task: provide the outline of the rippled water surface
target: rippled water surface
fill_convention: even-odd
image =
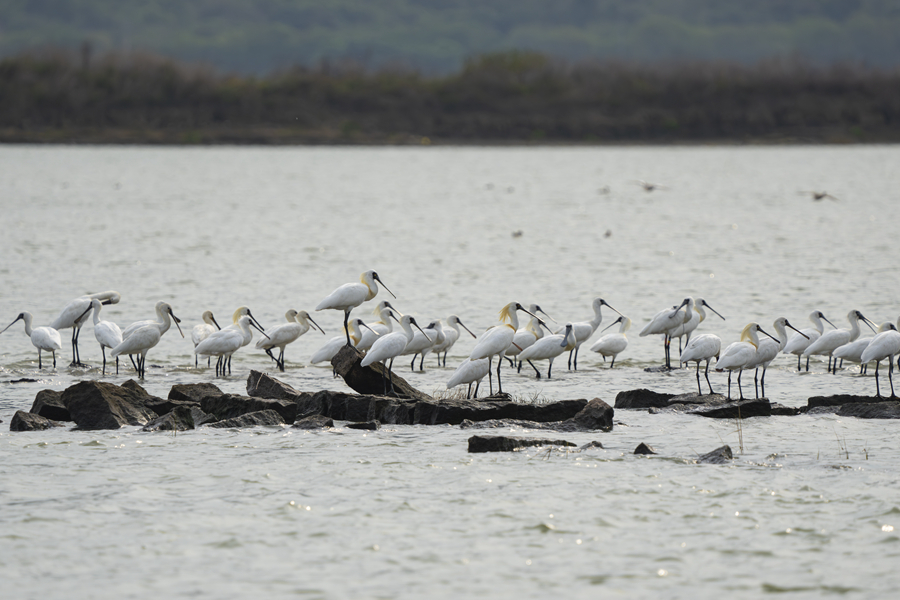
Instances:
[[[46,326],[72,297],[113,288],[123,299],[102,313],[122,326],[151,317],[157,300],[170,301],[189,339],[172,329],[149,354],[145,389],[163,397],[174,383],[213,382],[228,393],[243,393],[249,369],[275,371],[267,356],[248,347],[235,354],[233,375],[224,379],[194,366],[189,330],[209,308],[222,323],[240,305],[248,305],[265,327],[275,326],[288,308],[311,310],[331,290],[372,267],[397,296],[396,307],[424,321],[457,313],[474,332],[492,325],[502,304],[537,302],[558,321],[589,319],[591,299],[600,295],[635,322],[614,370],[584,347],[575,373],[558,358],[551,381],[504,369],[504,389],[524,401],[601,397],[612,404],[617,391],[642,387],[673,393],[695,391],[694,372],[645,373],[662,360],[662,340],[636,335],[653,314],[689,295],[704,298],[727,319],[712,316],[699,327],[731,343],[749,320],[767,327],[780,315],[805,328],[807,313],[819,308],[840,328],[853,308],[878,323],[900,316],[896,253],[900,147],[477,149],[1,147],[0,328],[25,309]],[[580,445],[598,439],[605,448],[565,454],[536,449],[514,454],[468,455],[465,442],[472,432],[454,427],[386,426],[374,433],[338,428],[317,433],[278,428],[148,433],[139,430],[8,432],[14,411],[29,409],[37,391],[100,376],[100,352],[89,325],[81,334],[82,356],[92,367],[71,370],[67,329],[56,369],[37,370],[37,355],[19,322],[0,336],[0,575],[12,597],[287,596],[338,598],[621,596],[626,597],[892,597],[900,585],[900,483],[896,423],[822,415],[745,419],[739,432],[735,422],[619,410],[613,433],[551,433]],[[798,407],[812,394],[874,394],[875,380],[852,367],[828,376],[819,360],[801,375],[788,357],[778,357],[765,379],[769,398]],[[276,376],[300,390],[347,389],[325,365],[309,366],[309,356],[328,338],[311,331],[286,350],[287,372]],[[440,390],[474,343],[469,337],[452,349],[447,367],[413,373],[398,359],[394,368],[425,392]],[[693,458],[727,442],[739,455],[731,466],[695,465]],[[339,334],[341,313],[314,313],[330,337]],[[644,440],[660,452],[650,459],[630,454]],[[826,190],[840,199],[814,202],[806,190]],[[647,194],[635,181],[641,178],[667,187]],[[121,383],[135,375],[124,367],[107,381]],[[371,321],[371,302],[353,312]],[[725,375],[712,374],[713,385],[724,392]]]

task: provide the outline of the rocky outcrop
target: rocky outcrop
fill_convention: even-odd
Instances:
[[[179,406],[172,411],[155,419],[143,427],[143,431],[184,431],[194,429],[195,427],[192,410],[185,406]]]
[[[376,420],[372,420],[374,421],[350,423],[345,426],[349,429],[374,431],[380,429],[380,423]]]
[[[595,398],[585,404],[583,409],[576,414],[572,419],[575,424],[586,430],[596,430],[611,431],[613,427],[613,422],[614,410],[605,402],[599,398]]]
[[[671,394],[660,393],[641,388],[639,389],[622,391],[617,394],[615,400],[614,407],[618,409],[642,409],[666,407],[670,398],[675,396]]]
[[[865,402],[846,404],[842,405],[836,413],[839,416],[854,417],[866,419],[896,419],[900,418],[900,402],[895,400],[891,401],[884,401],[876,403],[865,403]]]
[[[202,399],[200,407],[204,412],[214,415],[219,421],[227,420],[250,413],[271,410],[279,414],[284,423],[293,423],[296,419],[298,412],[298,403],[288,400],[273,400],[228,394],[224,394],[220,396],[207,396]]]
[[[524,438],[505,436],[473,436],[468,439],[468,452],[472,453],[495,452],[507,452],[516,451],[522,448],[539,446],[575,447],[576,444],[563,440],[538,439],[534,438]]]
[[[108,429],[116,429],[125,425],[146,425],[158,415],[144,405],[149,396],[141,389],[137,389],[132,386],[118,386],[107,382],[93,381],[83,381],[66,389],[61,396],[64,405],[79,429],[87,430]]]
[[[207,426],[217,428],[243,428],[259,426],[275,426],[284,425],[285,421],[277,411],[273,410],[262,410],[260,411],[247,413],[242,415],[212,423]]]
[[[419,400],[431,400],[430,396],[414,388],[404,379],[394,371],[392,376],[393,388],[393,393],[389,386],[386,395],[384,387],[383,367],[379,362],[363,368],[360,364],[364,354],[352,346],[344,346],[332,359],[331,363],[336,374],[344,379],[345,383],[352,389],[361,394],[372,395],[383,395],[401,398]]]
[[[637,455],[653,455],[657,454],[654,448],[642,442],[635,449],[633,453]]]
[[[13,432],[36,431],[49,429],[55,427],[62,427],[63,424],[32,412],[17,411],[11,420],[9,430]]]
[[[293,425],[293,428],[310,430],[317,429],[332,428],[334,427],[334,423],[333,419],[320,415],[313,415],[296,421]]]
[[[252,370],[248,378],[246,388],[248,396],[266,399],[283,399],[294,400],[300,396],[301,392],[286,384],[264,373],[258,371]]]
[[[221,396],[225,394],[216,385],[209,383],[196,383],[194,384],[175,384],[170,390],[166,399],[182,403],[194,403],[199,404],[205,397],[216,396]]]
[[[697,463],[706,464],[729,464],[733,459],[732,449],[727,445],[725,445],[697,458]]]
[[[72,421],[71,415],[62,400],[62,393],[49,389],[38,391],[30,411],[30,412],[54,421]]]

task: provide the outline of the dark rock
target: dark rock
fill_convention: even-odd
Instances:
[[[602,449],[604,448],[601,442],[597,441],[592,441],[579,447],[579,450],[582,451],[594,448],[598,448]]]
[[[708,464],[727,464],[733,459],[733,455],[731,449],[727,444],[697,458],[697,463]]]
[[[224,394],[220,396],[206,396],[201,400],[200,407],[202,411],[214,415],[219,420],[228,420],[245,414],[268,410],[272,410],[280,414],[283,422],[293,423],[298,413],[298,404],[288,400],[273,400],[228,394]]]
[[[576,446],[575,444],[564,440],[554,440],[530,438],[521,438],[505,436],[471,436],[468,441],[468,452],[472,453],[495,452],[508,452],[515,451],[521,448],[539,446],[557,446],[572,447]]]
[[[72,421],[71,415],[63,403],[62,398],[62,393],[48,389],[39,391],[36,396],[30,412],[55,421]]]
[[[852,404],[845,404],[835,413],[840,416],[854,417],[866,419],[896,419],[900,418],[900,402],[894,400],[892,401],[884,401],[876,403],[867,403],[863,402]]]
[[[615,408],[630,409],[635,409],[658,408],[668,406],[670,398],[675,396],[671,394],[660,393],[645,389],[637,389],[619,392],[616,397],[615,402]]]
[[[301,392],[286,384],[266,374],[253,370],[248,378],[246,387],[248,396],[269,399],[281,399],[294,400],[301,395]]]
[[[804,414],[808,411],[808,406],[796,407],[790,407],[777,403],[771,403],[771,412],[772,416],[795,416],[800,414]]]
[[[195,428],[205,424],[213,423],[218,421],[217,416],[206,413],[200,408],[194,405],[189,408]]]
[[[588,405],[586,400],[569,400],[540,404],[530,404],[507,401],[489,401],[460,399],[424,402],[417,402],[412,423],[429,425],[446,424],[456,425],[467,419],[474,421],[499,420],[518,420],[542,423],[565,421],[574,417]],[[591,412],[584,416],[589,422]]]
[[[167,397],[170,400],[181,402],[196,403],[200,403],[204,397],[211,396],[220,396],[225,394],[216,385],[209,383],[197,383],[193,384],[177,384],[172,387]]]
[[[721,394],[706,394],[700,395],[693,392],[688,394],[676,395],[669,398],[668,403],[669,406],[677,404],[694,405],[701,405],[710,406],[720,404],[725,404],[731,401],[727,397]]]
[[[148,397],[152,396],[135,380],[129,379],[120,386],[133,392],[138,396]]]
[[[181,401],[165,399],[150,396],[144,400],[144,406],[152,411],[159,416],[167,415],[177,408],[182,407],[188,410],[195,407],[199,408],[199,403],[192,401]]]
[[[312,416],[306,417],[297,421],[293,424],[293,428],[304,429],[310,430],[315,429],[332,428],[334,427],[334,423],[333,419],[320,415],[314,415]]]
[[[52,420],[38,414],[19,410],[15,413],[10,423],[10,431],[19,432],[45,430],[50,428],[63,426],[62,423]]]
[[[746,418],[760,416],[771,416],[771,405],[768,399],[762,398],[758,399],[748,399],[732,401],[725,404],[718,404],[710,406],[701,406],[692,410],[687,414],[697,415],[712,418],[730,419],[739,418]]]
[[[642,442],[635,449],[633,453],[637,455],[653,455],[657,454],[654,448]]]
[[[393,397],[421,400],[433,400],[430,396],[414,388],[394,371],[392,379],[394,394],[388,388],[388,394],[384,394],[383,367],[379,362],[363,368],[360,364],[364,354],[351,346],[344,346],[333,358],[331,362],[336,374],[343,378],[346,384],[352,389],[361,394],[372,395],[389,395]]]
[[[584,408],[575,415],[572,419],[574,423],[585,429],[592,430],[600,429],[606,431],[612,430],[614,410],[604,401],[598,398],[594,398],[586,404]]]
[[[183,431],[190,430],[195,428],[192,411],[189,407],[179,406],[169,413],[155,419],[142,428],[145,431]]]
[[[235,417],[222,420],[208,425],[209,427],[218,428],[242,428],[258,426],[273,426],[284,425],[285,421],[277,411],[273,410],[263,410],[255,412],[247,413]]]
[[[106,429],[116,429],[124,425],[145,425],[156,417],[155,413],[144,405],[149,395],[131,387],[119,386],[107,382],[93,381],[83,381],[72,386],[63,391],[61,397],[64,405],[79,429],[87,430]]]
[[[350,423],[345,426],[349,429],[362,430],[370,430],[372,431],[380,429],[380,423],[376,420],[365,422],[360,422]]]
[[[892,399],[874,396],[859,396],[853,395],[839,394],[830,396],[817,396],[808,398],[807,405],[810,409],[825,406],[841,406],[846,404],[869,403],[878,403],[890,401]]]
[[[19,378],[21,379],[10,380],[9,382],[10,384],[25,383],[34,383],[38,381],[38,380],[30,378]]]

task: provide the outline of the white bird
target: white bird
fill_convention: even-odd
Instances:
[[[160,329],[161,335],[167,332],[173,319],[177,326],[181,321],[173,314],[171,305],[163,301],[158,301],[155,306],[155,310],[157,317],[155,320],[144,320],[135,322],[131,324],[122,331],[123,340],[128,338],[136,331],[148,325],[159,325]]]
[[[505,352],[511,345],[519,324],[516,312],[520,310],[534,316],[530,311],[525,310],[518,302],[512,302],[501,308],[500,317],[501,324],[490,328],[482,334],[468,358],[474,361],[486,357],[491,363],[493,356],[498,356],[498,363],[497,372],[499,393],[502,393],[502,385],[500,379],[500,369]],[[491,376],[489,372],[490,391],[493,396]]]
[[[361,333],[362,337],[355,345],[358,350],[365,351],[369,349],[379,337],[393,331],[393,326],[391,318],[392,311],[397,319],[404,316],[392,306],[389,301],[384,300],[378,303],[373,313],[379,316],[379,320],[368,324]]]
[[[375,297],[378,292],[378,286],[376,282],[381,283],[390,294],[396,299],[394,295],[384,284],[373,269],[362,273],[359,283],[347,283],[337,288],[316,307],[316,311],[331,309],[344,311],[344,327],[347,335],[346,340],[346,345],[351,345],[348,324],[349,315],[352,309]]]
[[[135,324],[129,327],[126,331],[130,330],[128,337],[123,331],[123,341],[111,350],[111,357],[116,358],[123,353],[132,357],[132,362],[141,379],[145,378],[145,367],[146,355],[150,348],[155,347],[159,342],[162,335],[170,328],[170,318],[175,321],[176,326],[183,337],[183,333],[180,329],[180,320],[174,314],[170,305],[164,302],[158,302],[157,307],[158,320],[146,322],[147,324],[134,328]],[[138,357],[136,363],[133,357],[136,353]]]
[[[541,319],[536,316],[532,316],[524,327],[517,329],[512,343],[503,356],[509,361],[511,366],[515,366],[515,362],[513,358],[518,356],[520,352],[534,343],[534,342],[543,337],[544,333],[542,326],[549,333],[558,333],[558,331],[551,331]],[[530,304],[528,310],[535,315],[540,311],[552,321],[554,320],[536,304]],[[521,370],[521,360],[518,364],[519,373]]]
[[[208,310],[203,312],[202,317],[203,323],[195,326],[192,330],[192,341],[194,348],[211,334],[221,329],[214,317],[212,312]],[[195,354],[195,367],[198,366],[198,355]]]
[[[72,328],[72,338],[73,360],[70,366],[82,366],[78,345],[78,340],[81,328],[87,320],[87,314],[91,307],[91,301],[96,298],[106,305],[118,303],[121,298],[120,293],[113,291],[106,291],[98,293],[81,296],[70,301],[62,310],[55,320],[51,322],[49,326],[58,331],[63,329]]]
[[[599,326],[602,321],[602,307],[606,306],[620,315],[620,313],[603,299],[598,297],[593,300],[592,305],[594,316],[590,321],[576,322],[572,323],[573,331],[576,341],[575,346],[570,350],[568,368],[577,370],[577,357],[580,346],[592,336]],[[561,333],[560,329],[557,333]]]
[[[740,341],[730,344],[720,356],[716,364],[715,371],[720,372],[728,369],[728,397],[730,401],[730,393],[731,377],[733,370],[739,370],[738,382],[740,398],[743,399],[741,384],[741,377],[743,369],[752,364],[756,357],[756,352],[759,345],[758,333],[762,333],[777,341],[779,341],[760,328],[757,323],[749,323],[742,331]]]
[[[23,320],[25,328],[25,332],[30,338],[33,345],[38,349],[39,357],[39,370],[42,369],[42,351],[50,351],[53,356],[53,366],[56,367],[55,351],[61,350],[61,338],[59,333],[56,329],[49,327],[42,327],[32,328],[33,315],[29,312],[25,311],[20,313],[13,322],[0,332],[3,333],[19,320]]]
[[[669,348],[670,342],[668,332],[677,326],[683,325],[687,313],[679,310],[692,302],[692,298],[685,298],[680,305],[658,312],[651,320],[641,331],[639,336],[644,337],[650,335],[662,334],[664,339],[665,369],[671,369]]]
[[[390,333],[380,337],[362,359],[360,364],[364,367],[376,362],[382,362],[383,366],[382,372],[385,396],[387,394],[387,382],[390,377],[391,392],[395,394],[392,381],[392,365],[394,358],[401,354],[414,336],[412,329],[413,325],[420,331],[422,331],[411,315],[405,315],[398,321],[403,331]],[[387,370],[387,376],[384,375]]]
[[[624,351],[628,344],[626,333],[630,328],[632,324],[631,320],[625,316],[621,316],[602,331],[605,331],[618,323],[621,323],[620,327],[618,332],[605,335],[598,339],[590,348],[591,351],[599,353],[604,359],[604,363],[607,356],[612,356],[612,361],[609,368],[613,368],[617,355]]]
[[[850,323],[850,329],[836,329],[823,334],[814,342],[809,345],[803,352],[803,356],[820,355],[827,355],[829,358],[829,363],[828,370],[835,374],[837,369],[837,360],[834,361],[834,366],[832,369],[832,354],[834,350],[841,346],[857,339],[860,334],[860,329],[858,321],[863,320],[874,332],[875,330],[870,321],[857,310],[851,310],[848,314],[848,320]]]
[[[490,370],[489,360],[486,358],[475,360],[474,361],[466,358],[458,367],[447,383],[447,390],[459,385],[468,384],[467,399],[472,396],[472,382],[476,383],[474,396],[476,399],[480,383]]]
[[[247,306],[239,306],[234,312],[232,316],[232,324],[224,328],[226,330],[240,331],[241,329],[238,323],[241,317],[246,316],[250,317],[250,320],[261,333],[265,333],[265,328],[255,317]],[[241,347],[248,345],[252,339],[252,335],[249,337],[243,337],[244,341]],[[228,372],[231,373],[231,354],[226,359]],[[223,376],[225,371],[225,367],[223,364],[222,370]]]
[[[328,341],[313,354],[310,360],[311,364],[329,361],[346,345],[345,340],[345,336],[336,336]],[[351,319],[348,323],[349,334],[351,338],[354,348],[362,337],[361,328],[369,329],[362,319],[356,319]]]
[[[778,354],[786,346],[787,336],[786,328],[791,328],[800,335],[804,335],[789,323],[785,317],[780,317],[774,321],[773,326],[778,337],[777,340],[767,339],[760,340],[753,362],[744,368],[755,368],[754,379],[756,397],[759,398],[759,387],[761,387],[763,398],[766,398],[765,394],[764,381],[767,367]],[[760,366],[763,370],[762,375],[758,383],[758,375]]]
[[[105,351],[106,348],[114,348],[122,342],[122,332],[118,325],[113,322],[105,320],[100,321],[100,315],[102,303],[99,299],[95,298],[90,302],[93,309],[93,329],[95,338],[100,345],[103,356],[103,375],[105,375],[106,360]],[[116,361],[116,374],[118,374],[119,361],[117,356]]]
[[[796,354],[798,361],[798,371],[801,371],[801,357],[808,346],[814,342],[823,334],[824,330],[823,320],[836,329],[836,328],[824,315],[821,311],[816,310],[810,313],[809,320],[814,324],[815,328],[807,328],[800,331],[803,335],[793,335],[787,342],[782,352],[785,354]],[[809,371],[809,358],[807,355],[806,371]]]
[[[900,332],[893,328],[876,335],[862,354],[861,359],[862,363],[867,363],[873,360],[876,361],[876,395],[881,398],[878,372],[881,359],[888,358],[889,370],[889,378],[891,389],[891,398],[895,397],[892,379],[894,357],[900,353]]]
[[[253,320],[250,315],[243,315],[238,320],[236,328],[228,327],[211,334],[196,347],[194,351],[196,355],[213,356],[218,356],[215,374],[225,376],[226,365],[230,376],[231,372],[229,359],[239,349],[248,344],[252,337],[251,327],[257,328],[264,336],[268,336]]]
[[[726,319],[708,304],[703,298],[697,298],[695,301],[692,297],[685,310],[685,316],[686,320],[679,326],[677,326],[668,332],[670,340],[677,338],[679,341],[679,355],[681,352],[681,337],[685,336],[685,343],[689,343],[692,334],[697,328],[707,317],[704,307],[708,308],[724,321]]]
[[[698,389],[698,395],[702,395],[702,389],[699,377],[699,366],[701,361],[706,361],[705,374],[709,389],[710,394],[714,393],[709,380],[708,373],[710,361],[714,357],[718,359],[720,355],[721,345],[721,341],[719,337],[713,334],[703,334],[693,338],[688,342],[680,356],[680,362],[683,364],[691,362],[697,362],[696,374]]]
[[[256,348],[264,350],[275,362],[280,371],[285,372],[284,357],[285,346],[296,340],[312,327],[324,334],[323,330],[312,320],[307,311],[298,311],[291,309],[284,314],[288,323],[272,328],[265,332],[267,337],[263,337],[256,343]],[[278,348],[280,352],[277,359],[272,353],[272,348]]]
[[[865,374],[867,370],[867,364],[861,361],[862,354],[874,338],[874,336],[869,336],[865,338],[861,337],[852,342],[845,344],[835,349],[832,354],[833,358],[861,364],[860,374]],[[876,333],[881,333],[896,328],[892,322],[884,322],[878,328]]]
[[[447,327],[443,328],[444,337],[444,341],[433,346],[432,350],[438,357],[439,366],[441,366],[441,358],[440,354],[443,353],[443,366],[446,367],[446,360],[448,352],[455,344],[458,340],[461,334],[459,327],[463,327],[474,339],[478,337],[468,329],[462,322],[457,315],[453,314],[447,318]]]
[[[551,378],[552,363],[555,358],[565,352],[573,350],[578,343],[574,332],[574,327],[572,323],[566,323],[563,334],[556,334],[545,336],[527,348],[522,351],[519,355],[520,360],[529,362],[536,372],[536,378],[541,379],[540,371],[533,365],[532,360],[549,360],[547,379]]]
[[[445,341],[445,335],[440,320],[433,320],[420,332],[416,331],[404,350],[401,355],[413,355],[411,366],[411,371],[414,371],[414,364],[418,355],[421,353],[420,370],[424,370],[424,360],[435,344]]]

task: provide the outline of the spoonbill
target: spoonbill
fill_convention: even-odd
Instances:
[[[345,340],[345,336],[337,336],[332,338],[321,347],[313,353],[310,359],[311,364],[329,361],[346,345]],[[348,321],[348,330],[352,341],[352,345],[356,345],[362,337],[361,328],[369,329],[362,319],[355,318]]]
[[[758,333],[762,333],[780,343],[777,339],[761,329],[757,323],[749,323],[742,331],[740,341],[730,344],[721,355],[716,364],[715,369],[718,373],[728,369],[728,399],[730,400],[731,377],[733,370],[739,370],[738,382],[740,398],[743,399],[741,384],[741,377],[743,369],[748,367],[755,359],[759,341]]]
[[[820,355],[827,355],[829,358],[829,365],[828,370],[835,374],[837,369],[837,360],[834,361],[834,366],[832,369],[832,354],[835,349],[843,345],[853,341],[859,337],[860,333],[859,320],[865,322],[874,333],[875,329],[870,321],[857,310],[851,310],[848,314],[848,320],[850,324],[850,329],[836,329],[823,334],[814,342],[809,345],[803,352],[803,356]]]
[[[845,360],[862,365],[859,373],[864,374],[867,372],[867,363],[862,363],[861,359],[862,354],[874,338],[874,336],[861,337],[852,342],[840,346],[833,351],[832,355],[834,359],[839,359],[843,362]],[[881,333],[896,328],[892,322],[885,322],[879,326],[876,333]]]
[[[87,314],[90,310],[92,300],[96,298],[106,305],[118,303],[121,298],[120,294],[114,290],[81,296],[70,301],[62,310],[55,320],[51,322],[49,326],[58,331],[63,329],[72,328],[72,338],[73,360],[70,366],[83,366],[80,360],[80,354],[78,348],[78,341],[81,327],[87,320]]]
[[[447,383],[447,390],[459,385],[468,384],[467,399],[472,398],[472,382],[476,384],[474,396],[476,399],[480,383],[490,370],[490,366],[488,358],[473,360],[466,358],[458,367]]]
[[[590,347],[591,351],[596,352],[603,356],[604,362],[608,356],[612,356],[612,361],[609,368],[613,368],[617,355],[626,349],[628,342],[626,335],[632,324],[631,319],[624,316],[620,316],[602,331],[605,331],[618,323],[621,323],[618,333],[611,333],[602,337]]]
[[[549,363],[547,375],[547,379],[551,378],[552,363],[555,358],[565,352],[573,350],[578,343],[575,335],[573,323],[566,323],[563,334],[556,334],[545,336],[535,342],[530,346],[520,352],[519,356],[520,360],[529,362],[535,370],[537,380],[541,377],[540,371],[532,364],[531,360],[542,360],[547,359]]]
[[[192,330],[192,341],[194,348],[211,334],[221,329],[214,317],[212,312],[208,310],[203,312],[202,317],[203,323],[195,326]],[[198,367],[198,355],[195,354],[195,367]],[[208,356],[208,367],[210,358]]]
[[[307,332],[311,327],[324,334],[323,330],[312,320],[307,311],[298,311],[291,309],[284,313],[287,323],[273,328],[266,332],[267,337],[263,337],[256,343],[256,348],[264,350],[275,362],[280,371],[285,372],[284,356],[285,347]],[[277,359],[272,352],[272,348],[278,348],[280,352]]]
[[[56,329],[49,327],[42,327],[32,328],[33,317],[30,312],[25,311],[20,313],[13,322],[4,329],[0,333],[4,332],[8,329],[16,322],[20,320],[24,321],[25,332],[30,338],[33,345],[38,349],[39,357],[39,370],[42,369],[42,351],[50,351],[53,356],[53,366],[56,367],[55,351],[61,350],[61,338],[59,333]]]
[[[808,346],[819,338],[824,332],[823,320],[836,329],[836,328],[824,315],[821,311],[815,310],[810,313],[809,320],[814,324],[815,328],[807,328],[800,331],[803,335],[793,335],[787,342],[782,352],[785,354],[796,354],[798,362],[798,371],[801,371],[801,357]],[[809,371],[809,356],[807,356],[806,371]]]
[[[502,386],[500,376],[500,370],[504,353],[511,345],[519,324],[516,312],[521,311],[534,316],[531,312],[525,309],[517,302],[510,302],[500,310],[500,316],[501,324],[493,327],[484,332],[477,342],[469,357],[473,361],[485,358],[491,363],[493,356],[498,356],[498,363],[497,372],[499,393],[502,393]],[[490,391],[493,395],[491,377],[489,372]]]
[[[145,379],[145,364],[147,351],[158,344],[162,335],[170,328],[170,318],[175,321],[176,326],[183,337],[183,333],[180,329],[180,320],[174,314],[170,305],[161,301],[157,306],[157,312],[161,319],[138,327],[134,329],[132,324],[130,333],[127,337],[123,334],[123,341],[111,350],[111,357],[116,358],[123,353],[131,356],[138,355],[137,361],[131,358],[140,379]]]
[[[441,353],[443,353],[443,366],[446,367],[446,360],[448,352],[455,344],[458,340],[461,334],[459,327],[463,327],[472,337],[477,339],[477,336],[466,327],[457,315],[453,314],[447,318],[447,327],[443,329],[444,337],[444,341],[435,345],[432,349],[438,357],[438,366],[441,366]]]
[[[263,336],[268,336],[254,321],[250,315],[244,315],[239,318],[235,329],[231,326],[211,334],[194,349],[195,355],[218,356],[216,368],[216,375],[225,376],[226,365],[230,376],[231,372],[230,358],[240,348],[248,344],[252,337],[252,327],[260,331]]]
[[[662,334],[664,338],[665,368],[671,370],[670,359],[670,340],[668,332],[674,328],[684,323],[686,313],[680,311],[681,308],[687,306],[693,300],[690,298],[685,298],[680,305],[658,312],[651,320],[641,331],[639,336],[644,337],[650,335]]]
[[[379,320],[368,324],[364,331],[361,331],[362,336],[360,340],[355,343],[355,347],[362,351],[367,351],[379,337],[393,331],[393,324],[390,316],[392,311],[398,319],[403,315],[393,307],[390,302],[385,300],[378,303],[373,312],[379,316]]]
[[[681,325],[677,326],[668,332],[670,340],[676,338],[679,340],[679,355],[682,350],[681,339],[683,335],[685,338],[685,343],[689,343],[692,334],[697,328],[707,317],[704,307],[708,308],[724,321],[726,319],[708,304],[703,298],[697,298],[696,300],[692,299],[686,307],[685,316],[686,320]]]
[[[349,315],[352,309],[375,297],[378,292],[378,286],[376,282],[380,283],[396,299],[395,295],[389,290],[374,270],[370,270],[362,273],[359,283],[349,283],[342,285],[336,289],[327,297],[319,303],[315,310],[335,309],[344,311],[344,326],[346,334],[346,345],[351,345],[348,323]]]
[[[155,306],[155,310],[157,317],[155,320],[144,320],[135,322],[131,324],[122,331],[123,340],[128,338],[139,329],[149,325],[161,325],[161,334],[167,333],[173,319],[177,325],[181,322],[174,314],[170,304],[163,301],[158,301]]]
[[[594,316],[592,320],[572,323],[573,332],[576,341],[574,346],[570,351],[568,368],[577,370],[577,357],[580,346],[592,336],[599,326],[602,321],[602,307],[606,306],[620,315],[622,314],[603,299],[598,297],[593,300],[592,305]]]
[[[542,327],[550,333],[555,333],[548,328],[541,319],[535,317],[531,317],[526,325],[522,328],[517,329],[512,343],[503,356],[510,362],[511,366],[515,366],[514,358],[517,358],[520,352],[533,344],[537,340],[542,338],[544,334]],[[534,314],[541,312],[551,320],[553,319],[536,304],[530,304],[528,310]],[[521,372],[522,361],[518,361],[518,372]]]
[[[866,363],[872,361],[876,361],[876,395],[880,398],[879,369],[880,361],[887,358],[889,366],[889,378],[891,389],[891,398],[895,397],[892,379],[894,357],[900,353],[900,333],[894,327],[875,336],[861,355],[861,362]]]
[[[702,395],[702,389],[699,376],[699,366],[701,361],[706,361],[705,374],[710,394],[714,393],[709,380],[708,373],[710,361],[714,357],[718,359],[720,355],[721,345],[721,341],[719,337],[713,334],[702,334],[691,339],[686,345],[679,359],[682,364],[693,362],[697,362],[696,371],[696,375],[698,387],[698,395]]]
[[[435,344],[445,340],[445,335],[440,320],[432,320],[422,331],[422,333],[416,332],[401,354],[402,355],[413,355],[411,366],[411,371],[414,371],[414,364],[418,355],[421,354],[420,370],[424,370],[424,360]]]
[[[373,345],[363,358],[360,364],[364,367],[380,361],[383,365],[382,372],[385,396],[387,394],[387,382],[390,377],[391,392],[395,394],[392,381],[392,365],[394,358],[401,354],[414,336],[412,329],[413,325],[425,335],[412,316],[407,314],[398,320],[403,332],[393,332],[380,337]],[[384,375],[387,370],[387,376]]]
[[[777,340],[768,339],[764,339],[759,342],[754,360],[744,368],[755,368],[754,379],[756,397],[759,398],[759,389],[761,386],[763,398],[765,398],[764,382],[766,371],[768,366],[777,355],[785,346],[787,339],[786,327],[792,329],[800,335],[804,335],[789,323],[785,317],[780,317],[774,321],[773,326],[778,337]],[[757,379],[760,366],[763,369],[761,378],[758,385]]]
[[[103,368],[102,373],[105,377],[106,358],[105,353],[106,348],[114,348],[122,342],[122,332],[119,326],[113,322],[105,320],[100,320],[100,314],[102,306],[102,302],[97,298],[93,298],[91,302],[91,306],[93,310],[93,330],[95,338],[100,345],[103,356]],[[119,360],[116,356],[116,374],[118,374]]]

